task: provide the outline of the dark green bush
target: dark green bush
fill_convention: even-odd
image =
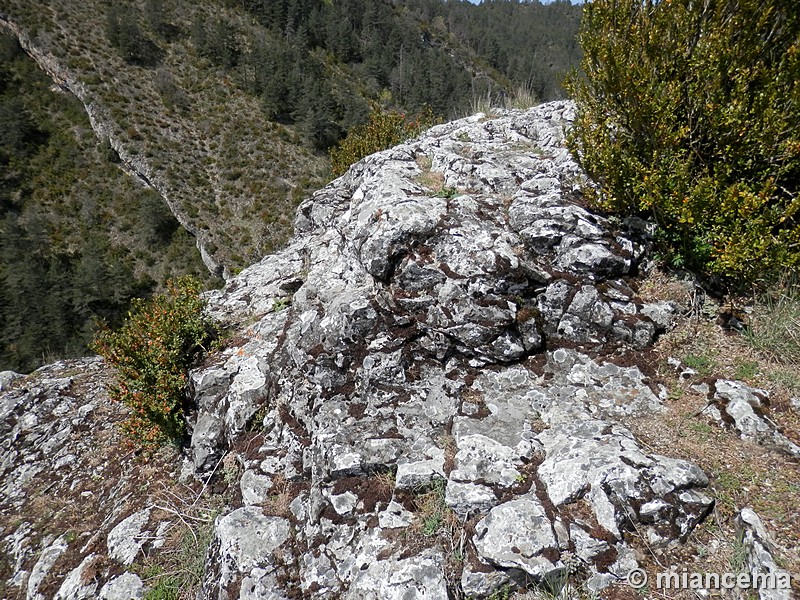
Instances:
[[[187,371],[214,336],[214,328],[203,312],[204,302],[199,296],[200,286],[198,281],[190,277],[185,277],[167,283],[167,292],[148,300],[136,299],[124,325],[117,332],[104,327],[97,337],[94,347],[117,371],[117,385],[111,391],[111,398],[127,405],[133,411],[123,425],[124,431],[137,446],[148,448],[169,441],[180,441],[186,433],[183,411],[186,400],[185,392]]]
[[[584,55],[582,74],[573,74],[567,83],[578,104],[578,115],[569,140],[577,159],[598,185],[593,194],[598,205],[618,213],[651,215],[660,225],[662,236],[672,249],[674,258],[692,267],[742,282],[757,280],[800,264],[800,230],[798,188],[800,177],[800,9],[785,0],[596,0],[585,5],[580,40]]]
[[[110,6],[106,15],[106,35],[110,44],[115,47],[123,59],[129,63],[147,67],[151,67],[159,63],[163,54],[162,49],[151,39],[145,33],[138,24],[138,11],[130,5],[114,3]]]
[[[436,122],[431,111],[427,111],[413,118],[408,119],[404,113],[384,109],[375,104],[370,114],[368,122],[364,125],[353,127],[340,143],[330,151],[330,155],[333,173],[336,177],[343,174],[352,164],[365,157],[376,152],[389,148],[417,135],[423,130],[430,127]]]

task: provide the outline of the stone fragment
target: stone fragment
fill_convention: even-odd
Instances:
[[[65,536],[62,535],[49,544],[41,553],[30,574],[27,581],[27,598],[30,600],[44,600],[44,597],[37,592],[41,584],[58,559],[66,551],[68,546]]]
[[[94,600],[97,596],[97,583],[91,572],[93,569],[93,565],[99,558],[94,554],[90,554],[83,559],[79,565],[67,574],[58,590],[52,600]]]
[[[98,594],[99,600],[138,600],[144,597],[145,589],[143,582],[137,575],[126,572],[106,582],[100,590]]]
[[[416,489],[431,483],[436,478],[445,478],[444,469],[444,452],[439,449],[434,449],[428,452],[435,457],[425,460],[410,462],[405,462],[398,465],[395,477],[396,487],[399,489]]]
[[[258,473],[252,469],[248,469],[243,472],[239,483],[242,495],[242,499],[245,505],[256,505],[263,504],[267,499],[273,486],[271,478],[265,475]]]
[[[348,600],[404,600],[412,598],[423,600],[448,600],[449,597],[443,571],[442,557],[429,550],[416,556],[405,559],[392,559],[375,562],[371,564],[357,576],[344,596]]]
[[[471,483],[461,483],[450,479],[446,488],[445,502],[456,514],[463,521],[464,521],[476,515],[484,514],[498,503],[496,494],[489,488],[485,486]]]
[[[215,534],[219,542],[219,554],[222,565],[230,564],[232,569],[245,573],[255,567],[271,564],[272,552],[287,540],[289,533],[289,524],[286,519],[264,515],[261,508],[252,506],[239,508],[217,519],[215,526]]]
[[[480,557],[500,567],[521,569],[538,580],[542,579],[557,570],[558,545],[551,524],[543,507],[535,497],[526,496],[499,505],[490,510],[488,515],[476,525],[476,534],[473,541],[477,552]]]
[[[0,372],[0,391],[2,391],[10,388],[15,381],[23,377],[23,375],[12,371],[7,370]]]
[[[714,392],[710,399],[711,403],[705,410],[716,420],[722,424],[730,422],[742,438],[778,448],[795,457],[800,457],[800,447],[778,431],[774,423],[766,415],[768,393],[763,390],[752,388],[741,382],[726,380],[716,380],[714,387]]]
[[[746,553],[746,572],[753,576],[763,576],[770,577],[767,584],[759,586],[757,591],[759,600],[788,600],[792,597],[791,582],[791,574],[778,566],[774,557],[775,549],[775,544],[758,515],[752,509],[746,508],[741,510],[736,519],[737,532]]]
[[[661,301],[653,303],[645,304],[641,307],[639,312],[643,315],[651,319],[660,330],[665,331],[669,330],[672,326],[677,314],[678,309],[675,303],[670,301]]]
[[[484,599],[489,599],[500,590],[507,586],[512,585],[512,578],[503,570],[494,570],[489,564],[482,564],[480,569],[474,569],[471,561],[465,561],[462,573],[461,582],[461,589],[467,598]]]
[[[385,510],[381,511],[378,516],[378,524],[381,529],[395,529],[407,527],[413,522],[414,514],[407,510],[400,504],[395,501],[391,501]]]
[[[645,524],[650,532],[652,541],[659,544],[669,542],[668,532],[677,525],[683,539],[699,520],[703,518],[713,500],[700,493],[687,493],[695,488],[706,487],[708,480],[700,469],[688,462],[644,453],[627,429],[601,421],[587,419],[582,421],[567,421],[556,424],[537,436],[547,456],[538,469],[539,477],[545,485],[548,496],[556,507],[573,502],[584,496],[590,503],[598,523],[615,537],[621,538],[620,527],[633,518]],[[666,496],[686,490],[687,496],[670,499],[668,511],[661,502]],[[644,516],[637,508],[644,506]]]
[[[127,517],[118,523],[108,534],[107,541],[109,556],[125,566],[133,563],[142,547],[148,541],[149,533],[145,529],[150,517],[150,509],[143,509]]]
[[[520,474],[518,468],[522,463],[518,454],[514,449],[504,445],[484,435],[463,435],[457,442],[459,449],[455,456],[455,468],[450,475],[451,480],[459,482],[472,482],[476,481],[508,487],[513,486]]]

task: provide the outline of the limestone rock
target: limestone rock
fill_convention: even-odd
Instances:
[[[576,194],[583,176],[562,142],[575,107],[558,101],[523,112],[501,111],[492,120],[479,115],[437,126],[415,139],[364,159],[298,207],[294,236],[285,249],[243,270],[220,290],[207,293],[209,313],[234,332],[232,343],[190,374],[189,391],[197,409],[191,416],[191,466],[201,488],[242,472],[229,505],[216,520],[199,598],[219,600],[306,597],[326,599],[488,597],[501,586],[556,577],[574,560],[585,560],[588,579],[597,590],[636,564],[626,533],[631,520],[653,546],[683,541],[710,507],[704,474],[692,464],[647,452],[619,420],[659,414],[665,394],[629,358],[671,326],[674,307],[665,303],[641,304],[633,280],[648,247],[647,227],[617,225],[581,206]],[[21,525],[5,534],[4,544],[12,549],[17,584],[35,593],[56,560],[69,556],[63,592],[79,598],[84,572],[107,538],[108,555],[124,563],[153,548],[143,539],[163,533],[166,521],[129,459],[107,460],[82,477],[91,443],[113,437],[113,427],[87,438],[86,429],[102,431],[101,416],[110,420],[104,386],[82,372],[106,377],[102,362],[87,358],[73,374],[63,365],[16,383],[0,397],[0,509],[19,510],[31,490],[38,493],[52,482],[54,492],[86,494],[102,513],[96,539],[44,539]],[[141,594],[140,580],[100,568],[91,594]],[[449,556],[465,558],[456,570]],[[70,479],[85,487],[69,491]]]
[[[286,519],[264,515],[260,507],[245,506],[218,518],[215,524],[215,539],[212,543],[209,559],[217,568],[207,570],[203,591],[206,598],[228,598],[227,590],[238,581],[251,597],[259,597],[255,590],[271,589],[275,590],[271,598],[283,598],[283,595],[277,592],[277,584],[275,579],[276,559],[275,551],[290,538],[290,525]]]
[[[2,391],[10,388],[13,383],[24,376],[20,374],[12,371],[2,371],[0,374],[0,391]]]
[[[520,568],[537,580],[541,580],[550,575],[558,568],[555,558],[558,554],[557,543],[550,520],[539,500],[529,495],[502,504],[493,508],[485,518],[477,524],[474,544],[479,556],[498,566],[508,568]]]
[[[45,598],[135,598],[144,596],[144,586],[138,577],[120,572],[120,568],[157,547],[163,540],[169,520],[152,513],[153,495],[164,491],[162,484],[178,478],[174,468],[167,466],[160,477],[143,476],[144,464],[131,452],[121,452],[123,441],[118,426],[127,409],[109,399],[107,391],[112,379],[109,368],[97,357],[55,362],[16,380],[13,386],[0,392],[0,513],[32,516],[12,529],[0,524],[0,560],[11,565],[14,575],[2,582],[10,597]]]
[[[420,555],[406,559],[392,559],[373,563],[357,577],[344,597],[349,600],[403,600],[407,598],[417,598],[421,600],[448,600],[447,586],[442,571],[442,557],[430,552],[426,552]]]
[[[723,424],[731,424],[743,439],[749,439],[759,443],[778,448],[796,457],[800,457],[800,446],[792,442],[777,430],[775,425],[765,414],[765,409],[768,404],[768,393],[763,390],[752,388],[741,382],[725,380],[716,380],[713,391],[709,391],[710,403],[706,410],[714,419]]]
[[[792,597],[791,582],[791,574],[778,566],[774,557],[774,543],[758,515],[752,509],[746,508],[741,510],[736,520],[737,529],[746,554],[746,571],[752,576],[760,575],[772,577],[769,585],[758,586],[758,600],[788,600]]]
[[[100,600],[138,600],[144,597],[144,584],[138,576],[130,573],[123,573],[122,575],[110,580],[100,589],[99,594]]]
[[[124,565],[130,565],[134,560],[144,544],[146,538],[150,532],[144,532],[150,517],[150,509],[145,509],[127,517],[114,527],[108,535],[107,542],[109,556]]]
[[[54,597],[54,600],[88,600],[96,597],[97,583],[91,575],[89,575],[92,566],[97,559],[96,555],[90,554],[83,559],[79,565],[66,576]]]
[[[551,103],[523,112],[503,112],[493,120],[477,116],[435,127],[416,139],[364,159],[298,208],[295,236],[286,249],[246,269],[222,290],[208,293],[209,312],[240,332],[242,341],[190,376],[198,411],[192,435],[197,476],[205,478],[257,414],[260,445],[237,457],[245,468],[242,503],[216,523],[216,543],[208,561],[203,597],[223,598],[241,582],[241,598],[268,592],[278,598],[297,586],[319,598],[447,597],[450,584],[488,596],[513,575],[541,580],[562,570],[561,553],[574,546],[603,585],[631,564],[623,521],[634,520],[655,546],[685,539],[712,503],[701,491],[708,481],[694,465],[647,453],[617,419],[661,412],[663,395],[638,368],[602,358],[605,347],[644,348],[671,325],[676,308],[668,303],[641,304],[628,282],[648,248],[648,227],[617,228],[571,199],[582,173],[563,147],[563,129],[575,116],[570,103]],[[456,545],[474,561],[456,580],[443,559],[437,529],[445,510],[476,524],[474,536],[463,534]],[[252,481],[289,481],[298,495],[291,502],[292,522],[259,514]],[[403,540],[427,538],[423,548],[407,548]],[[455,191],[446,195],[431,185],[438,180]],[[599,573],[593,561],[600,555],[607,566]],[[278,583],[276,556],[286,572]],[[573,517],[580,503],[586,504],[582,519]],[[256,546],[273,552],[256,556]]]

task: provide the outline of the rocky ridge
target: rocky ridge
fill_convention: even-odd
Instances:
[[[207,234],[195,227],[179,204],[171,200],[171,194],[167,193],[165,182],[154,171],[145,159],[131,152],[116,133],[116,129],[111,118],[101,104],[96,102],[90,90],[51,53],[38,47],[27,32],[6,15],[0,12],[0,26],[13,34],[19,42],[21,47],[54,82],[60,88],[74,95],[83,104],[90,121],[92,128],[99,139],[108,141],[109,145],[118,155],[125,170],[159,193],[167,204],[170,210],[182,226],[188,230],[197,241],[197,247],[207,268],[214,274],[223,275],[223,268],[206,249],[207,241]]]
[[[287,597],[284,571],[291,565],[291,585],[318,597],[447,598],[454,588],[467,596],[485,597],[509,581],[546,580],[565,573],[567,554],[586,567],[595,590],[624,575],[637,563],[625,540],[625,531],[640,527],[653,545],[685,539],[713,502],[702,490],[708,481],[700,469],[686,462],[648,453],[614,418],[622,414],[659,412],[662,399],[638,367],[626,365],[624,347],[644,348],[669,324],[674,307],[667,304],[641,305],[630,285],[646,246],[646,226],[634,221],[625,233],[579,205],[580,171],[563,146],[563,129],[573,117],[570,104],[548,104],[525,113],[509,113],[491,120],[481,115],[434,128],[420,138],[364,160],[299,208],[295,237],[286,250],[250,268],[209,299],[211,313],[225,323],[247,324],[246,343],[229,348],[217,364],[191,375],[199,414],[192,438],[195,470],[208,473],[243,434],[258,440],[242,455],[242,506],[218,521],[205,588],[205,597]],[[460,568],[450,566],[453,551],[432,538],[410,552],[401,541],[414,529],[420,496],[438,487],[462,525]],[[292,503],[280,515],[262,512],[279,481],[292,484]]]
[[[209,312],[230,331],[228,347],[191,373],[192,435],[184,476],[212,486],[224,470],[236,491],[215,522],[199,597],[216,599],[295,598],[486,598],[506,586],[560,585],[569,579],[602,594],[640,563],[631,535],[655,548],[682,543],[713,507],[705,473],[691,462],[654,453],[621,423],[628,417],[657,416],[664,408],[667,392],[647,376],[647,348],[670,326],[679,308],[670,302],[645,303],[636,295],[637,279],[647,252],[648,228],[642,221],[612,222],[581,205],[582,174],[563,145],[563,132],[574,116],[570,103],[549,103],[530,110],[476,116],[435,127],[418,138],[364,160],[299,206],[295,235],[286,249],[252,266],[208,296]],[[26,519],[3,531],[3,543],[13,560],[7,584],[34,599],[45,581],[57,598],[141,598],[147,585],[128,565],[157,547],[176,515],[160,510],[155,487],[143,486],[123,511],[101,506],[95,542],[54,530],[43,537]],[[3,396],[2,514],[19,514],[26,492],[39,475],[25,472],[45,459],[70,466],[68,445],[44,449],[44,423],[60,432],[83,406],[103,406],[102,384],[73,395],[60,366],[54,382],[14,380]],[[777,570],[764,526],[751,510],[740,519],[753,569]],[[731,384],[707,390],[719,412],[756,398],[759,391]],[[41,398],[76,398],[76,402],[39,419]],[[90,360],[72,368],[107,376],[101,362]],[[112,492],[118,497],[134,485],[127,480]]]

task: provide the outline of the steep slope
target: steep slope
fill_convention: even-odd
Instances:
[[[2,514],[9,517],[1,533],[7,550],[6,593],[54,591],[57,598],[127,598],[168,584],[170,574],[189,569],[170,562],[183,544],[173,538],[191,521],[182,537],[205,563],[199,598],[483,599],[510,589],[566,586],[607,599],[639,597],[624,577],[637,566],[652,574],[672,566],[719,572],[732,568],[775,573],[785,585],[760,598],[789,599],[788,575],[779,564],[796,565],[797,527],[782,531],[777,546],[753,510],[737,510],[738,522],[720,520],[711,496],[723,490],[694,463],[705,456],[678,458],[656,452],[642,422],[657,430],[672,417],[674,400],[653,367],[652,342],[682,317],[678,303],[638,296],[647,248],[647,223],[615,224],[583,207],[576,190],[582,176],[561,142],[574,110],[569,104],[551,104],[490,119],[480,115],[433,128],[415,140],[367,158],[300,206],[294,236],[284,250],[252,265],[208,297],[210,314],[232,330],[229,345],[192,373],[193,432],[183,477],[195,475],[203,484],[183,493],[156,467],[143,485],[128,478],[130,456],[117,461],[104,442],[91,454],[91,441],[110,434],[102,425],[104,365],[94,360],[58,365],[13,382],[3,396]],[[780,502],[791,504],[799,447],[775,428],[761,392],[738,383],[706,379],[702,403],[716,408],[724,462],[755,455]],[[66,525],[69,509],[44,502],[50,489],[59,498],[96,495],[82,517],[89,527]],[[126,475],[115,488],[102,483],[122,466]],[[119,508],[108,494],[131,500]],[[209,551],[200,541],[211,532]]]
[[[434,0],[398,2],[296,0],[276,2],[229,2],[145,1],[109,4],[101,1],[35,3],[7,0],[0,23],[16,34],[25,48],[59,85],[75,94],[84,103],[96,133],[118,153],[124,166],[158,192],[184,227],[195,237],[209,270],[225,277],[282,245],[289,232],[292,212],[300,199],[321,185],[327,174],[327,161],[320,153],[339,140],[350,127],[365,120],[371,99],[413,112],[427,105],[444,118],[465,113],[475,98],[506,96],[515,79],[504,75],[451,30],[443,16],[431,13],[449,8]],[[538,62],[524,61],[515,77],[526,84],[533,75],[546,82],[547,94],[558,94],[557,71],[577,58],[569,48],[580,8],[562,18],[566,28],[558,43],[550,36],[536,53]],[[520,10],[545,12],[560,13],[538,5]]]
[[[96,134],[118,153],[124,166],[158,192],[181,223],[195,237],[206,264],[212,272],[223,275],[262,256],[285,240],[294,205],[309,191],[321,183],[326,163],[304,148],[296,131],[268,121],[256,98],[243,93],[222,69],[210,68],[206,60],[195,54],[184,36],[167,45],[158,70],[127,63],[110,44],[104,32],[105,6],[99,2],[31,7],[27,2],[11,2],[0,22],[16,34],[25,50],[64,88],[79,98],[86,108]],[[175,15],[177,22],[190,22],[200,8],[186,2],[186,14]],[[242,21],[241,14],[230,19]]]
[[[52,81],[23,53],[13,38],[0,30],[0,258],[0,368],[27,372],[56,357],[83,356],[92,337],[92,319],[103,318],[114,324],[124,316],[131,297],[146,295],[168,278],[190,273],[212,283],[189,234],[181,227],[158,195],[119,169],[109,148],[97,140],[81,103],[70,94],[53,89]]]

